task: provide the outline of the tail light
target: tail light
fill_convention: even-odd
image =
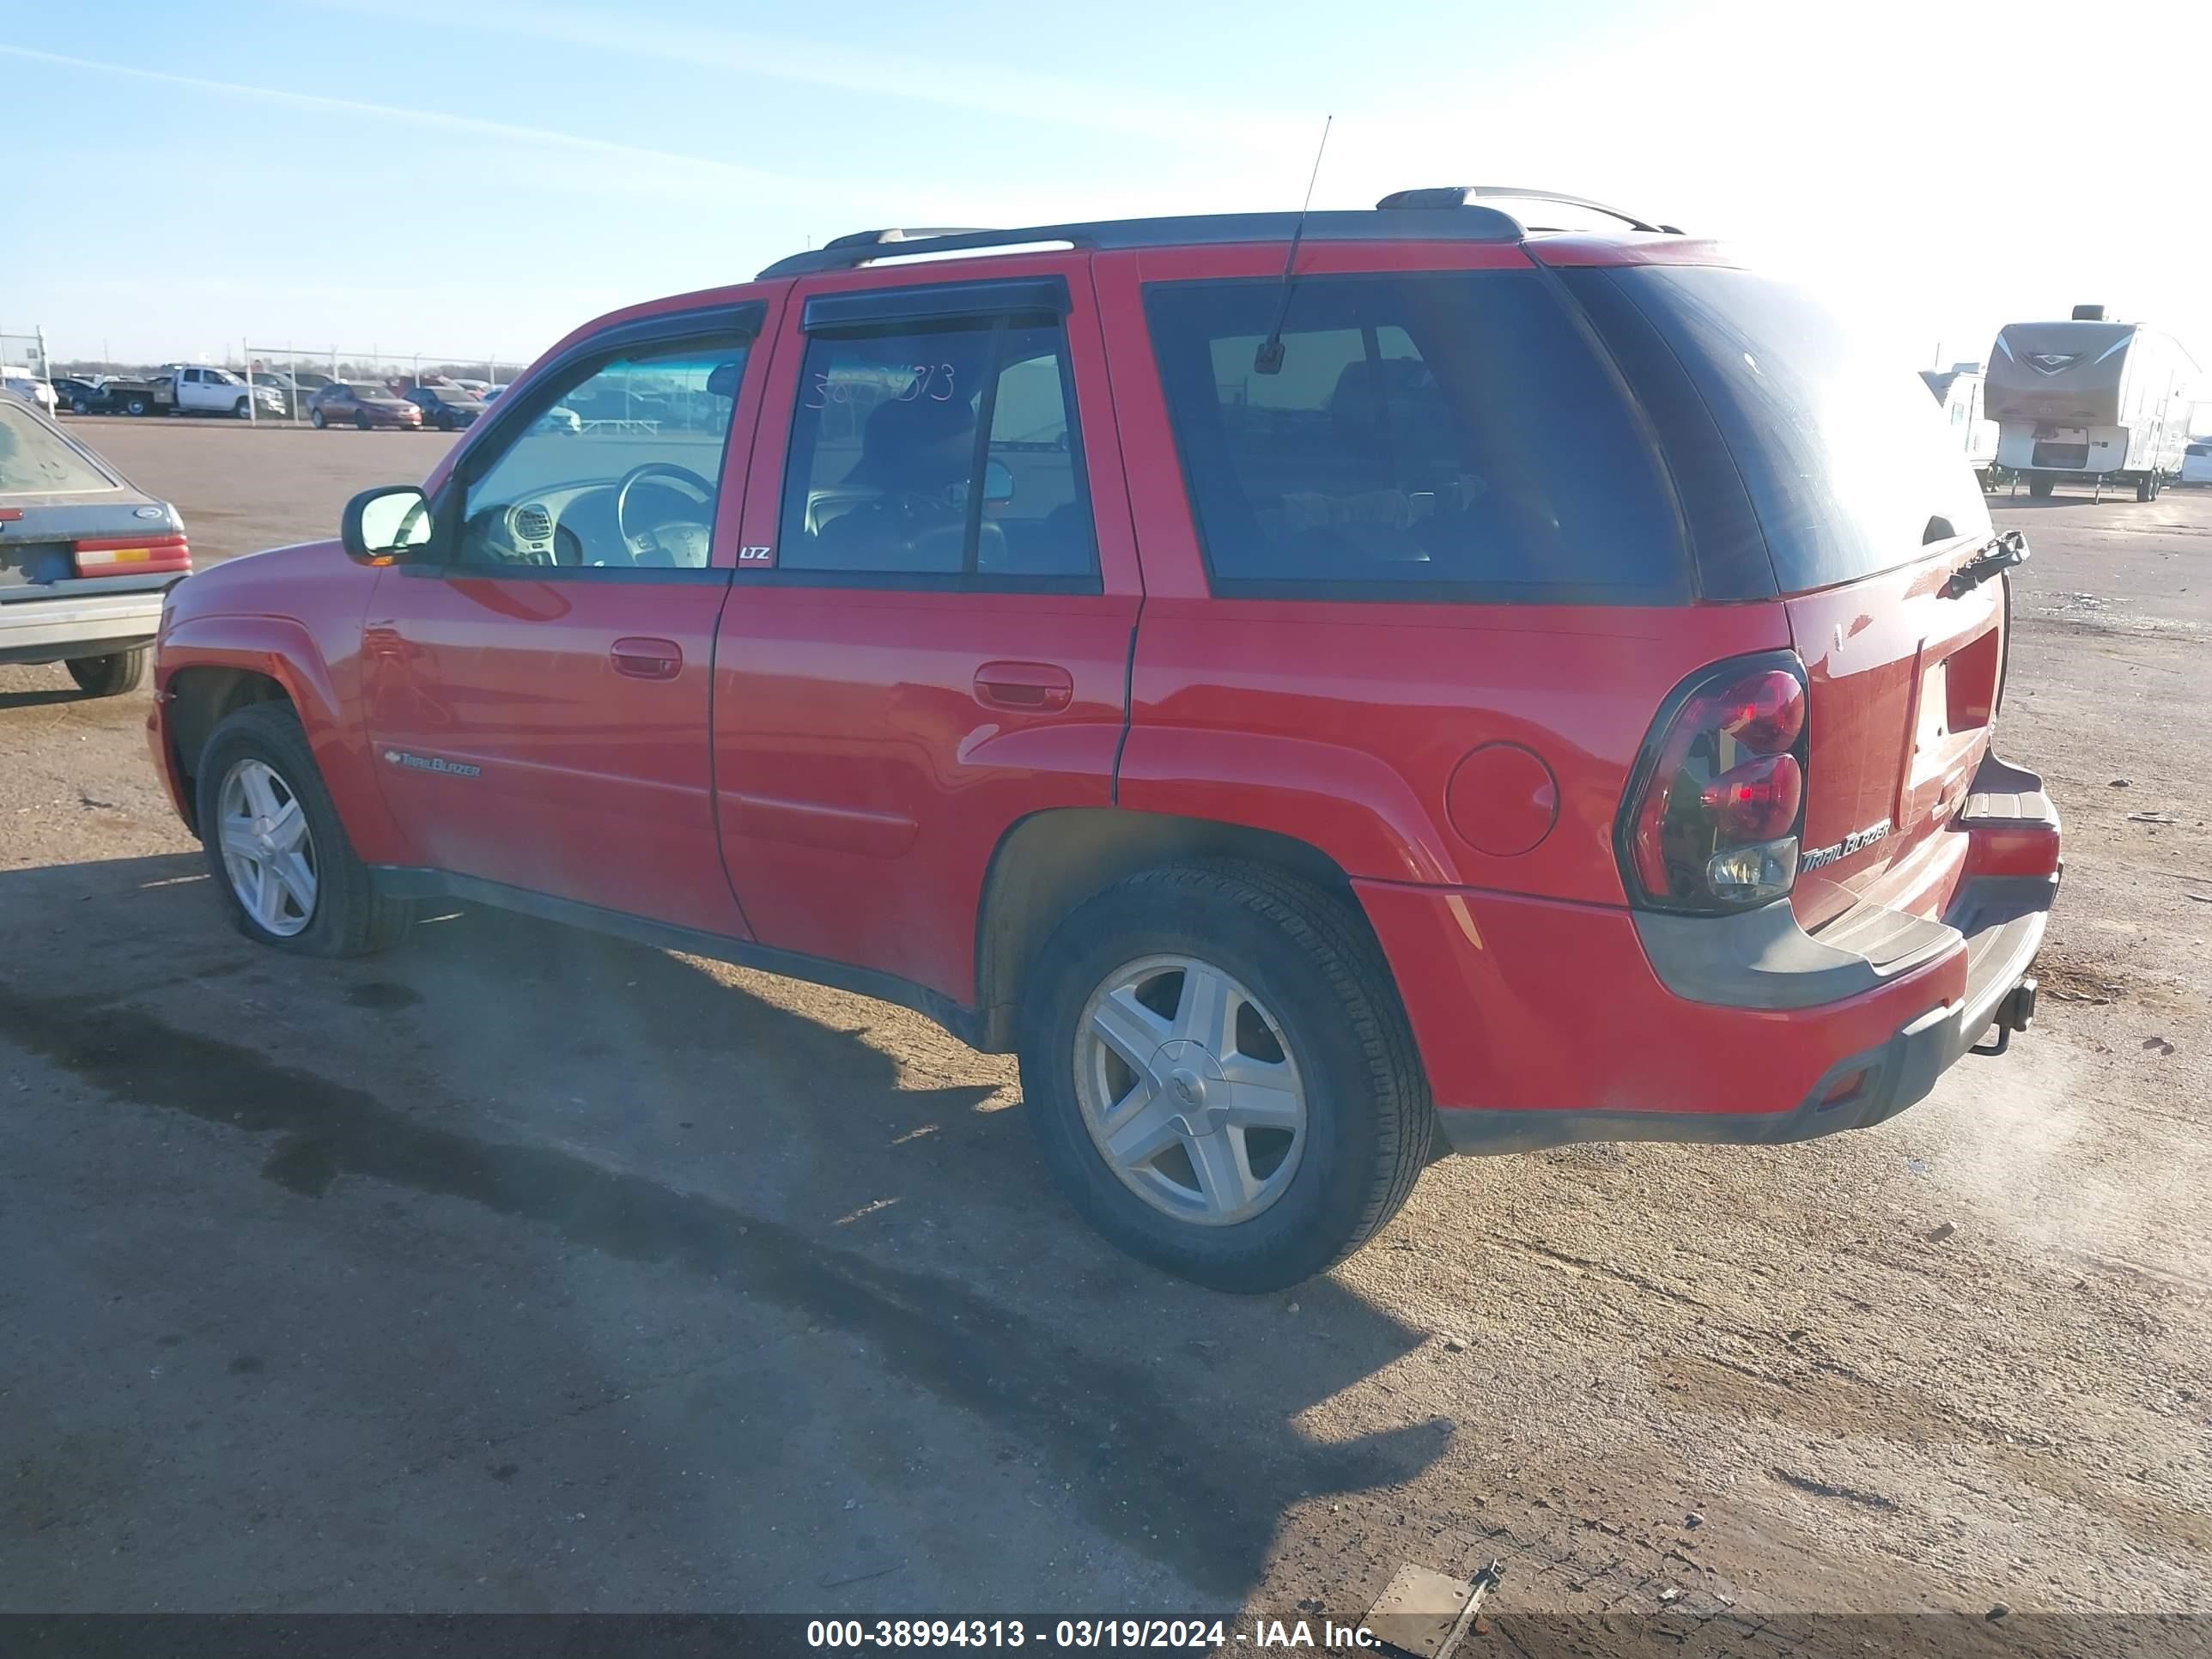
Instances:
[[[153,536],[77,540],[72,548],[77,576],[85,578],[170,573],[189,573],[191,567],[188,541],[183,532],[164,532]]]
[[[1632,900],[1647,907],[1694,913],[1713,913],[1743,908],[1786,896],[1795,885],[1805,789],[1807,688],[1803,667],[1793,653],[1782,652],[1737,659],[1701,672],[1672,694],[1662,706],[1632,773],[1615,833],[1620,865]]]

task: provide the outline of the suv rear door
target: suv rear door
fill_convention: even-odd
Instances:
[[[964,1002],[972,997],[977,900],[994,849],[1016,820],[1046,808],[1110,805],[1139,586],[1087,258],[1078,254],[1011,254],[989,260],[989,278],[947,280],[941,264],[840,272],[803,280],[787,302],[754,451],[735,580],[719,628],[714,705],[717,811],[727,872],[757,938],[768,945],[890,973]]]
[[[1962,805],[1975,767],[1988,749],[2004,662],[2005,582],[1952,585],[1952,571],[1991,539],[1990,517],[1974,473],[1907,363],[1885,362],[1790,285],[1733,267],[1655,261],[1650,249],[1565,242],[1535,246],[1580,300],[1656,419],[1697,546],[1703,598],[1724,601],[1780,598],[1809,680],[1805,818],[1794,908],[1809,929],[1865,898],[1924,915],[1941,910],[1958,875],[1966,838],[1935,836]]]

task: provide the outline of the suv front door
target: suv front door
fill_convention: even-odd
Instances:
[[[619,324],[586,341],[506,398],[433,494],[434,557],[395,565],[379,579],[363,636],[365,701],[375,769],[392,811],[433,868],[538,894],[732,936],[745,931],[721,867],[713,826],[708,719],[715,621],[730,581],[744,453],[757,402],[748,364],[765,308],[757,303]],[[544,417],[571,396],[659,396],[659,418],[575,433]]]
[[[927,266],[826,275],[802,283],[788,301],[755,446],[737,570],[717,645],[714,731],[719,822],[727,868],[757,936],[765,945],[889,973],[964,1003],[973,995],[976,905],[993,852],[1014,822],[1046,808],[1109,806],[1140,588],[1087,258],[1026,253],[994,262],[1003,279],[946,283]]]

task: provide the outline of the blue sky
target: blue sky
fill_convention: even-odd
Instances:
[[[56,354],[222,358],[239,343],[527,357],[590,314],[653,295],[738,280],[811,239],[888,223],[1011,223],[1118,214],[1297,205],[1324,114],[1336,120],[1316,203],[1359,206],[1405,185],[1504,180],[1572,189],[1747,244],[1858,310],[1911,362],[1982,356],[1997,323],[2091,299],[2172,325],[2212,370],[2212,197],[2185,159],[2205,149],[2212,9],[2164,0],[2131,9],[2129,37],[2161,48],[2083,66],[2085,15],[2072,0],[1880,0],[1815,9],[1744,0],[1582,0],[1503,6],[1470,0],[1211,7],[1130,0],[1097,6],[862,1],[775,9],[691,0],[0,0],[0,64],[9,118],[0,329],[45,325]]]

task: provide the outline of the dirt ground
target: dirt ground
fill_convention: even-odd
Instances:
[[[0,1610],[714,1609],[981,1616],[1025,1610],[1353,1619],[1403,1561],[1462,1575],[1504,1558],[1491,1632],[1463,1651],[1527,1652],[1545,1613],[1590,1614],[1583,1651],[1616,1652],[1645,1617],[1779,1651],[1767,1614],[1956,1611],[1990,1652],[2037,1651],[2035,1612],[2212,1612],[2212,1153],[2205,1134],[2212,886],[2212,490],[2159,500],[1997,500],[1999,526],[2028,532],[2002,747],[2045,773],[2067,819],[2067,880],[2044,956],[2039,1025],[2002,1059],[1964,1060],[1926,1102],[1881,1128],[1782,1150],[1607,1146],[1437,1166],[1381,1241],[1326,1279],[1283,1295],[1229,1299],[1167,1280],[1109,1251],[1062,1207],[1030,1146],[1010,1063],[971,1054],[913,1014],[860,998],[484,913],[435,922],[389,957],[319,964],[256,951],[231,931],[143,753],[143,697],[82,701],[58,668],[0,672]],[[447,438],[98,420],[78,425],[141,483],[179,502],[203,558],[329,532],[352,489],[425,472]]]

